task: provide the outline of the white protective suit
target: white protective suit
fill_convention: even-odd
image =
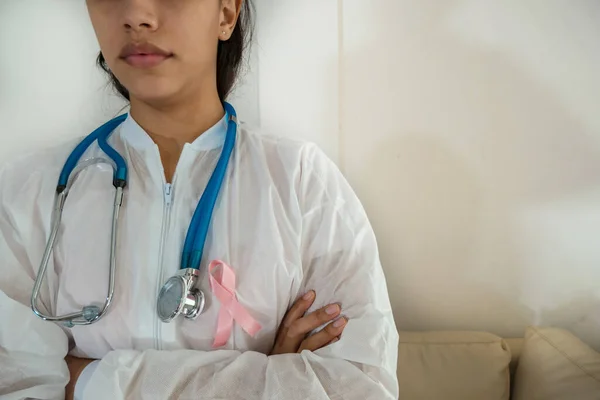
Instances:
[[[67,354],[100,360],[86,369],[76,386],[85,399],[303,399],[392,399],[398,397],[396,368],[398,338],[374,234],[361,204],[337,168],[315,145],[240,130],[208,234],[202,268],[201,287],[208,299],[205,311],[194,322],[180,317],[167,325],[158,319],[156,309],[157,295],[164,282],[178,271],[183,243],[192,215],[220,155],[227,127],[225,118],[184,148],[171,186],[166,183],[158,148],[131,116],[113,134],[109,142],[126,159],[130,175],[120,216],[115,297],[109,313],[97,323],[70,329],[36,318],[30,308],[30,294],[49,234],[58,173],[77,141],[20,158],[0,169],[0,399],[61,399],[70,376],[64,359]],[[41,310],[55,315],[78,311],[83,305],[102,303],[107,291],[112,207],[114,195],[111,165],[101,164],[86,168],[77,178],[67,198],[59,236],[40,296]],[[284,314],[299,296],[313,288],[318,295],[312,309],[339,302],[349,321],[340,341],[318,351],[267,357]],[[206,275],[208,261],[222,259],[236,271],[238,300],[264,328],[253,339],[236,324],[225,348],[212,350],[219,306],[210,289]],[[95,143],[82,158],[106,157]]]

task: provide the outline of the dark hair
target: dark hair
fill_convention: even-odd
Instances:
[[[232,90],[238,77],[243,59],[246,51],[252,41],[253,33],[253,6],[251,0],[244,0],[238,21],[234,30],[228,41],[219,41],[217,56],[217,89],[221,101],[223,103]],[[112,84],[116,92],[129,101],[130,100],[129,91],[120,82],[110,69],[101,51],[97,58],[97,65],[105,72],[109,75]]]

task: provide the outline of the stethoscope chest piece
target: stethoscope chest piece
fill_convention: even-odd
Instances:
[[[194,268],[187,268],[179,271],[179,273],[168,280],[163,286],[158,295],[157,306],[158,316],[163,322],[168,323],[181,314],[188,319],[194,319],[203,312],[205,305],[205,298],[203,292],[195,287],[199,278],[199,271]]]

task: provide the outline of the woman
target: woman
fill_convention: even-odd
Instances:
[[[57,176],[78,141],[12,162],[0,171],[0,270],[0,395],[7,399],[55,399],[66,398],[105,399],[138,398],[267,399],[384,399],[397,397],[396,364],[397,337],[374,235],[361,205],[333,163],[314,145],[239,130],[213,213],[204,248],[199,285],[206,296],[206,308],[195,320],[179,318],[164,324],[157,315],[157,295],[167,279],[176,274],[190,220],[222,153],[230,125],[223,104],[233,85],[249,34],[251,4],[240,0],[87,0],[88,9],[102,51],[99,61],[131,104],[129,116],[110,136],[109,143],[125,160],[129,173],[118,226],[115,296],[107,314],[91,325],[67,327],[38,319],[30,310],[30,296],[50,232]],[[106,297],[111,244],[112,167],[97,163],[82,170],[71,183],[54,252],[49,259],[46,279],[40,289],[38,306],[42,312],[54,315],[70,313]],[[216,293],[210,260],[225,260],[236,277],[236,299],[260,330],[249,332],[236,321],[224,337],[220,318],[228,318],[227,306]],[[83,160],[106,156],[96,143],[86,151]],[[225,340],[215,343],[217,334]]]

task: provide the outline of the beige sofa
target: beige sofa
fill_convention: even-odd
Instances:
[[[486,332],[400,332],[398,370],[400,399],[405,400],[530,400],[600,400],[600,353],[595,351],[569,332],[561,329],[529,327],[524,338],[502,338]]]

